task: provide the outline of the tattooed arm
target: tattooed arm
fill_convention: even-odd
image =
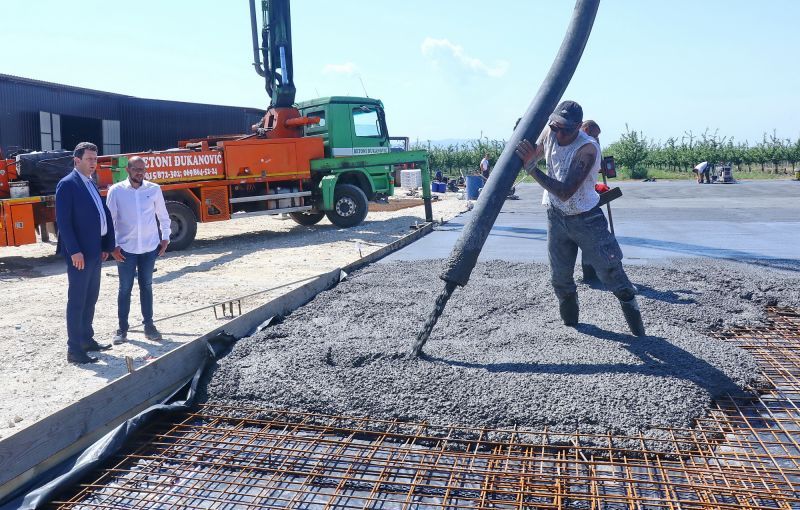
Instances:
[[[578,189],[591,172],[598,152],[592,143],[588,143],[579,148],[574,156],[564,182],[552,178],[540,171],[534,164],[539,160],[534,155],[539,156],[539,146],[534,148],[529,142],[524,141],[517,147],[517,153],[523,160],[526,170],[545,189],[563,201],[568,200]],[[530,152],[524,147],[523,143],[530,147]]]

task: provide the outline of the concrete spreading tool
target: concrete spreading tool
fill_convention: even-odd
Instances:
[[[521,162],[514,152],[515,147],[523,139],[535,140],[544,128],[547,120],[563,94],[577,66],[589,36],[599,4],[599,0],[577,0],[571,21],[559,51],[541,87],[514,131],[481,193],[473,214],[455,245],[440,278],[445,281],[445,287],[437,299],[433,310],[413,344],[410,355],[419,356],[432,330],[456,287],[466,285],[482,248],[499,213],[521,166]]]

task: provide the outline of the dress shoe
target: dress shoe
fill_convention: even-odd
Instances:
[[[86,352],[95,351],[95,352],[111,350],[112,346],[111,344],[100,344],[93,340],[86,343],[82,346]]]
[[[67,362],[74,364],[87,364],[96,363],[99,361],[98,358],[90,356],[88,354],[80,352],[67,352]]]

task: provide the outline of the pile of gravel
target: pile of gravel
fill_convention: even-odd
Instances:
[[[631,337],[614,295],[599,289],[579,284],[581,314],[578,328],[566,328],[560,320],[546,265],[494,261],[478,264],[468,285],[454,294],[426,346],[423,360],[405,355],[444,284],[438,277],[442,262],[376,264],[358,272],[267,330],[239,341],[229,355],[216,363],[200,396],[211,403],[245,405],[289,410],[480,428],[514,428],[519,432],[549,430],[548,443],[564,442],[572,432],[665,439],[662,427],[691,427],[693,421],[707,413],[713,399],[727,394],[740,395],[764,385],[755,361],[749,354],[728,342],[713,339],[701,331],[762,321],[765,304],[798,305],[800,298],[798,280],[790,275],[737,265],[692,260],[660,267],[627,267],[629,275],[640,290],[640,301],[648,338]],[[614,444],[636,446],[636,440],[622,440]],[[650,444],[651,448],[669,448],[667,442]]]

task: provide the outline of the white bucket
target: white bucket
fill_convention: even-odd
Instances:
[[[27,181],[13,181],[9,183],[10,191],[10,198],[26,198],[30,196],[30,190],[29,185]]]
[[[292,207],[292,201],[289,197],[285,199],[281,199],[277,200],[277,208],[281,209],[288,208]],[[282,187],[276,187],[274,191],[275,194],[286,194],[291,192],[291,189]]]
[[[291,207],[298,207],[303,205],[303,197],[296,197],[291,199]],[[293,193],[297,193],[299,192],[299,188],[297,187],[293,187],[289,189]]]

